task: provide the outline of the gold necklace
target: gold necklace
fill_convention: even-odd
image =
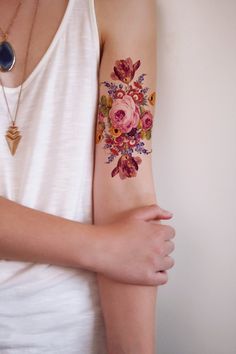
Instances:
[[[0,36],[2,37],[2,41],[0,43],[0,71],[5,72],[12,70],[15,64],[16,59],[15,56],[15,52],[12,46],[8,40],[8,35],[9,37],[10,30],[14,23],[19,11],[22,4],[22,0],[20,0],[18,4],[11,20],[6,30],[4,32],[0,26]]]
[[[25,80],[26,76],[26,71],[28,59],[31,40],[32,36],[33,28],[38,8],[39,0],[36,0],[36,3],[32,22],[30,30],[30,33],[27,45],[26,57],[25,58],[24,68],[22,78],[22,82],[20,86],[20,89],[17,101],[15,114],[13,120],[6,95],[4,86],[1,78],[0,76],[0,81],[2,88],[3,94],[6,104],[11,124],[8,129],[5,136],[11,153],[13,156],[15,153],[17,148],[22,136],[21,136],[17,126],[15,124],[20,104],[20,100],[22,91],[23,84]]]

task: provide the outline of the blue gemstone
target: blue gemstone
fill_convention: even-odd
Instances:
[[[4,41],[0,43],[0,70],[3,71],[7,71],[11,70],[15,62],[15,55],[12,47],[10,43],[6,41]]]

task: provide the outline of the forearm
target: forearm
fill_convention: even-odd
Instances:
[[[62,265],[72,267],[83,267],[86,263],[84,258],[89,250],[89,244],[94,229],[94,225],[88,225],[77,222],[53,215],[24,206],[4,198],[0,196],[0,259],[7,259],[43,263],[50,263],[58,265]]]
[[[120,283],[107,278],[100,274],[97,274],[98,283],[105,322],[106,326],[107,342],[109,354],[155,354],[155,334],[156,330],[155,325],[155,310],[157,290],[156,286],[151,287],[147,286],[132,285]]]
[[[98,282],[102,308],[106,327],[107,339],[107,343],[109,350],[109,354],[155,354],[155,334],[156,330],[155,325],[157,286],[150,286],[134,285],[117,282],[101,274],[97,274],[97,278]],[[150,188],[149,193],[146,193],[140,189],[140,194],[136,192],[136,195],[131,193],[128,198],[120,203],[115,203],[118,199],[118,194],[115,198],[111,197],[106,205],[102,203],[103,198],[99,198],[100,203],[96,204],[101,206],[95,209],[95,223],[100,224],[107,223],[111,220],[115,220],[120,214],[132,209],[136,206],[149,205],[156,203],[156,197],[154,189]]]

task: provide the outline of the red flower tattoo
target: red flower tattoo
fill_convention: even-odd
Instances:
[[[130,83],[132,80],[135,74],[141,63],[139,59],[134,65],[132,60],[130,57],[126,59],[117,60],[113,69],[115,71],[111,74],[111,78],[114,80],[119,80],[125,83]]]

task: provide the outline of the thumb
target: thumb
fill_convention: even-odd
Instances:
[[[153,204],[153,205],[141,207],[133,210],[132,215],[133,216],[138,219],[141,219],[146,221],[162,219],[170,219],[173,215],[174,214],[162,208],[155,204]]]

